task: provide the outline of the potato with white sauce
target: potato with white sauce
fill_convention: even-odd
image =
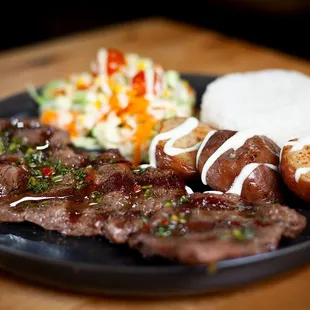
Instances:
[[[263,135],[260,135],[255,132],[247,131],[218,130],[212,133],[205,142],[199,152],[197,160],[198,164],[198,169],[201,175],[202,183],[209,186],[214,190],[222,192],[240,195],[244,202],[251,205],[259,205],[269,203],[281,202],[283,198],[283,185],[280,174],[278,170],[280,148],[274,141]]]
[[[281,158],[280,171],[284,181],[288,188],[295,194],[306,202],[310,202],[310,137],[304,137],[289,140],[284,146],[281,152]]]
[[[175,117],[162,121],[158,137],[163,137],[156,141],[156,148],[152,149],[152,143],[150,150],[150,159],[154,156],[156,166],[162,169],[172,169],[185,180],[199,180],[199,173],[196,166],[196,158],[198,149],[203,139],[212,129],[210,126],[199,121],[193,117],[188,119],[180,117]],[[173,133],[173,129],[178,131]],[[165,135],[169,134],[168,135],[165,139]]]

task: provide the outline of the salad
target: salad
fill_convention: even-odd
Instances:
[[[187,82],[180,77],[179,73],[173,70],[166,71],[151,59],[134,54],[128,53],[127,54],[115,49],[100,48],[97,53],[95,61],[91,63],[90,71],[70,74],[60,79],[52,81],[46,85],[38,92],[33,87],[28,90],[39,106],[39,113],[41,122],[61,128],[69,132],[72,142],[75,146],[92,150],[117,148],[123,156],[138,164],[144,161],[148,161],[147,152],[150,143],[157,130],[159,122],[164,119],[177,116],[186,117],[193,115],[193,111],[195,99],[195,92]]]

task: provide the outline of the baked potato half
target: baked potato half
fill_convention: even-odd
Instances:
[[[168,140],[162,140],[157,143],[156,150],[156,167],[163,169],[171,169],[175,171],[180,177],[188,181],[197,179],[198,181],[200,176],[196,166],[196,158],[197,150],[192,151],[183,153],[173,156],[168,155],[164,150],[165,145]],[[184,149],[189,148],[201,142],[207,134],[213,128],[203,123],[199,122],[198,126],[188,134],[176,140],[173,147]],[[175,117],[177,118],[172,118],[162,121],[159,131],[159,134],[169,131],[177,127],[183,123],[187,118]]]
[[[295,194],[303,200],[310,203],[310,136],[309,138],[297,139],[293,139],[288,142],[283,148],[281,152],[280,168],[280,172],[282,176],[284,182],[289,189]]]
[[[247,133],[227,130],[218,130],[208,140],[200,152],[199,158],[197,158],[198,166],[202,181],[205,185],[209,185],[213,190],[230,193],[239,194],[245,203],[253,205],[258,205],[283,201],[282,197],[283,187],[281,176],[278,170],[280,149],[278,145],[266,136],[246,134]]]

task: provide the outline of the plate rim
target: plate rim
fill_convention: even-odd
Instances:
[[[95,270],[105,271],[107,269],[112,272],[118,272],[123,273],[123,269],[126,271],[131,272],[137,269],[141,270],[144,273],[153,273],[164,272],[171,271],[172,268],[180,271],[183,269],[198,269],[202,268],[205,269],[206,265],[202,264],[191,265],[181,264],[162,266],[145,266],[141,267],[131,266],[125,266],[103,265],[97,264],[76,262],[67,260],[55,260],[46,256],[42,256],[20,250],[21,249],[10,248],[4,245],[0,244],[0,254],[6,253],[20,257],[21,257],[47,264],[58,265],[61,267]],[[241,257],[232,259],[228,259],[217,262],[216,265],[221,269],[225,269],[245,265],[253,264],[275,258],[284,257],[293,253],[309,250],[310,254],[310,239],[296,244],[288,246],[268,252]],[[6,224],[5,222],[1,223],[0,224]],[[75,238],[70,236],[66,237]]]

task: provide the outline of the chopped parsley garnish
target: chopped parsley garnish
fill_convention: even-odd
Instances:
[[[143,189],[148,189],[152,188],[152,187],[151,183],[150,185],[144,185],[140,187]]]
[[[232,230],[232,233],[235,238],[239,241],[243,241],[252,239],[255,236],[253,230],[249,227],[243,227],[245,228],[238,229],[236,228]]]
[[[0,140],[0,153],[1,153],[5,152],[5,148],[3,140]]]
[[[169,200],[164,203],[164,207],[169,207],[173,206],[173,201],[171,200]]]
[[[93,153],[91,153],[91,155],[90,153],[88,158],[90,161],[94,161],[95,160],[97,156]]]
[[[55,175],[57,176],[53,176],[51,179],[51,180],[53,183],[57,183],[63,181],[63,175]]]
[[[15,154],[19,152],[19,151],[24,152],[26,152],[27,151],[29,147],[25,144],[24,139],[21,137],[11,137],[7,135],[2,135],[0,138],[0,153]]]
[[[135,174],[140,175],[147,169],[141,167],[137,167],[139,168],[135,168],[132,172]]]
[[[77,189],[81,189],[83,187],[85,179],[87,175],[84,170],[85,169],[76,169],[78,170],[73,170],[72,172],[74,175],[77,181]]]
[[[29,149],[24,157],[23,156],[22,162],[26,165],[31,168],[35,168],[45,166],[49,166],[50,164],[51,163],[47,163],[44,159],[45,156],[43,152],[42,151],[36,152],[32,149]]]
[[[169,226],[165,225],[158,225],[155,230],[154,234],[159,237],[166,237],[171,236],[172,232],[172,230]]]
[[[148,218],[143,214],[142,213],[141,218],[143,222],[143,223],[147,223],[148,222]]]
[[[23,158],[15,164],[24,166],[28,169],[31,176],[28,181],[27,186],[28,189],[36,193],[42,193],[49,189],[52,184],[57,184],[63,181],[65,175],[71,171],[70,169],[66,168],[63,164],[61,160],[54,162],[49,161],[46,157],[45,153],[41,151],[37,151],[33,149],[29,148]]]
[[[173,235],[184,235],[185,232],[186,234],[186,229],[184,225],[188,222],[189,216],[190,215],[183,213],[185,212],[181,212],[178,214],[173,214],[168,216],[160,221],[153,229],[153,234],[158,237],[167,237]]]
[[[97,191],[93,191],[90,195],[90,197],[93,201],[98,203],[103,201],[103,196],[101,192]]]
[[[28,189],[36,193],[42,193],[48,189],[49,185],[48,181],[36,178],[33,176],[31,176],[28,181],[27,185],[27,189]]]
[[[37,178],[42,178],[43,177],[43,173],[39,170],[33,169],[35,170],[31,170],[31,172],[30,172],[32,176],[36,177]]]
[[[61,160],[60,160],[56,163],[55,168],[58,173],[59,174],[64,175],[68,173],[69,171],[70,173],[70,169],[67,168],[63,165]]]
[[[181,205],[186,202],[189,202],[190,201],[190,197],[188,196],[181,196],[178,201],[178,204]]]
[[[144,193],[143,196],[144,198],[148,198],[151,197],[152,193],[151,189],[149,188],[147,188]]]

